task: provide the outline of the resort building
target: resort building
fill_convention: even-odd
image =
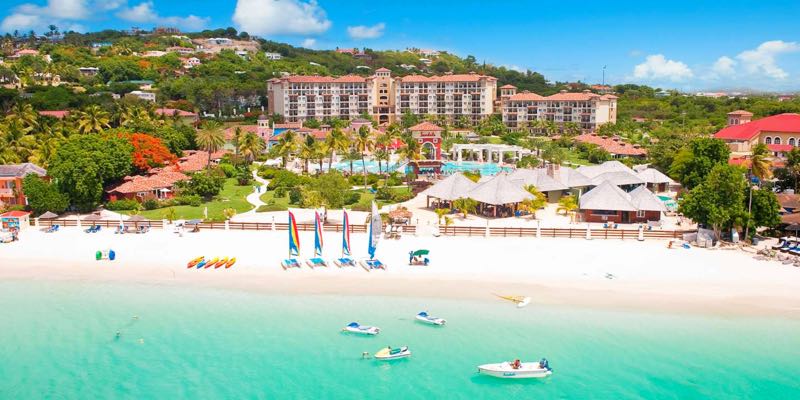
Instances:
[[[531,129],[536,129],[536,121],[547,121],[554,122],[560,125],[571,122],[576,124],[582,129],[588,131],[594,131],[600,126],[607,123],[615,123],[617,114],[617,97],[609,94],[599,95],[586,90],[580,93],[570,93],[563,90],[559,93],[547,97],[525,91],[517,94],[516,88],[511,85],[507,85],[502,87],[501,96],[501,104],[503,123],[510,128],[520,129],[524,128]]]
[[[584,222],[644,223],[660,220],[662,212],[666,212],[667,208],[662,201],[644,186],[640,186],[630,192],[626,192],[610,181],[605,181],[600,184],[580,197],[579,202],[580,211]]]
[[[177,109],[169,108],[158,108],[154,111],[156,115],[163,116],[168,118],[177,119],[183,123],[187,125],[193,125],[200,121],[197,113]]]
[[[645,168],[636,173],[639,178],[643,181],[648,189],[656,193],[668,192],[672,186],[677,185],[675,181],[657,169],[651,168]]]
[[[190,179],[187,175],[177,171],[161,170],[154,174],[143,176],[129,176],[124,178],[123,183],[107,191],[108,195],[110,201],[116,201],[125,199],[130,200],[132,199],[141,202],[152,199],[157,200],[162,200],[173,198],[175,193],[174,187],[177,182]]]
[[[37,111],[40,116],[45,116],[54,118],[58,119],[62,119],[68,116],[69,116],[70,112],[67,110],[45,110],[41,111]]]
[[[465,161],[490,162],[502,163],[519,161],[523,157],[532,153],[531,150],[519,146],[504,144],[478,143],[453,143],[451,151],[450,159],[458,163]]]
[[[280,60],[282,59],[282,55],[280,53],[274,52],[264,52],[266,59],[274,61]]]
[[[27,205],[27,199],[24,194],[23,185],[23,179],[29,174],[35,174],[41,177],[47,177],[46,170],[32,163],[25,163],[21,164],[0,165],[0,205],[4,204],[9,205]]]
[[[196,50],[193,48],[176,46],[172,46],[172,47],[165,48],[167,52],[171,52],[176,53],[183,56],[193,54]]]
[[[417,75],[393,78],[389,69],[379,67],[373,76],[365,77],[350,75],[339,77],[307,76],[289,76],[268,81],[268,97],[269,113],[282,114],[287,121],[294,122],[314,118],[319,120],[332,117],[352,119],[362,115],[369,115],[381,124],[395,122],[404,112],[419,115],[442,115],[452,120],[465,117],[474,123],[492,114],[496,93],[496,78],[475,73],[429,77]]]
[[[99,73],[99,68],[97,67],[79,67],[78,70],[81,75],[84,76],[90,77],[95,76]]]
[[[755,120],[751,120],[753,114],[746,111],[740,110],[728,114],[728,125],[713,136],[728,143],[732,153],[732,157],[740,157],[749,155],[754,145],[758,143],[764,143],[774,152],[783,152],[788,151],[786,145],[793,147],[800,145],[800,114],[790,113],[779,114]]]
[[[137,98],[144,101],[155,102],[156,100],[156,94],[151,92],[146,92],[138,90],[126,94],[126,96],[136,97]]]

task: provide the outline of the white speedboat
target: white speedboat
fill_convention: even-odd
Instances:
[[[367,326],[361,325],[356,322],[352,322],[342,329],[343,331],[360,334],[367,335],[376,335],[380,332],[380,328],[372,326]]]
[[[544,378],[552,374],[552,372],[547,360],[544,358],[538,362],[505,362],[493,364],[486,364],[478,366],[479,373],[499,378],[514,379],[537,378]]]
[[[446,321],[445,319],[432,316],[424,311],[419,313],[415,316],[416,320],[428,324],[436,325],[441,326],[445,325]]]
[[[399,348],[395,348],[387,347],[380,350],[374,354],[374,357],[379,360],[392,360],[409,357],[411,353],[407,346],[403,346]]]

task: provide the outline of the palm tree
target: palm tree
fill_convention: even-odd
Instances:
[[[751,167],[750,167],[752,175],[756,177],[761,181],[772,178],[771,161],[769,160],[770,154],[769,150],[764,143],[759,143],[753,147],[751,151]]]
[[[409,137],[405,142],[405,146],[399,149],[399,153],[398,154],[400,158],[410,164],[416,164],[421,158],[419,143],[415,140]],[[410,188],[410,180],[407,175],[407,183]]]
[[[477,201],[473,199],[469,198],[460,198],[453,201],[453,207],[460,211],[462,214],[463,218],[466,218],[468,213],[474,212],[477,207]]]
[[[450,211],[450,209],[446,208],[438,208],[434,210],[434,211],[437,216],[437,223],[440,224],[442,223],[442,218],[446,216]]]
[[[309,160],[314,159],[316,155],[317,150],[316,145],[316,141],[312,135],[307,135],[299,147],[298,156],[303,162],[304,173],[309,171]]]
[[[208,152],[207,170],[210,170],[211,155],[222,148],[225,143],[225,139],[221,123],[214,120],[212,120],[205,123],[202,128],[197,134],[196,141],[200,148]]]
[[[375,145],[380,148],[375,153],[375,157],[378,161],[378,165],[379,173],[381,172],[381,160],[385,158],[387,161],[387,171],[388,169],[388,162],[389,158],[388,149],[391,144],[392,139],[388,133],[383,133],[378,136],[375,141]]]
[[[275,152],[281,157],[283,166],[285,169],[288,161],[288,157],[298,151],[299,147],[298,138],[297,134],[292,130],[286,130],[281,136],[278,142],[275,146]]]
[[[30,134],[31,128],[24,126],[22,120],[15,118],[7,118],[5,125],[1,127],[0,132],[2,132],[2,141],[0,141],[0,163],[15,163],[28,161],[28,159],[36,145],[36,141],[33,135]]]
[[[90,105],[82,111],[78,113],[78,120],[77,120],[79,132],[83,134],[98,133],[105,128],[109,128],[109,114],[98,105]]]
[[[329,135],[325,138],[325,147],[329,152],[330,156],[329,161],[329,172],[332,167],[332,163],[335,153],[342,153],[346,152],[350,145],[348,138],[339,127],[333,128]]]
[[[575,195],[570,195],[560,198],[558,204],[557,212],[563,211],[566,214],[570,215],[572,220],[572,213],[579,208],[577,200]]]
[[[35,129],[38,125],[38,113],[34,109],[32,105],[28,103],[17,102],[10,110],[9,116],[18,119],[23,125],[23,126],[31,129]]]
[[[365,163],[365,156],[366,152],[371,151],[374,147],[374,142],[371,136],[371,132],[369,126],[363,126],[358,129],[356,136],[354,138],[354,146],[357,152],[360,153],[362,163],[362,167],[364,179],[364,187],[367,188],[367,175]]]
[[[252,162],[256,156],[264,151],[265,147],[264,140],[256,134],[249,131],[238,139],[237,150],[239,154],[243,155],[248,162]]]
[[[796,193],[798,189],[798,176],[800,176],[800,148],[794,147],[787,155],[786,168],[790,173],[794,180],[794,189]]]
[[[520,204],[524,209],[530,213],[535,220],[536,216],[536,211],[546,205],[546,196],[542,193],[533,185],[528,185],[524,189],[533,195],[533,199],[526,199],[522,202]]]

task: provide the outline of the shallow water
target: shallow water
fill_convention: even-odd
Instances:
[[[703,317],[531,306],[522,310],[500,300],[477,302],[432,299],[314,296],[277,296],[203,288],[88,283],[0,281],[0,398],[366,398],[552,398],[609,399],[657,398],[692,399],[718,398],[779,399],[800,398],[800,381],[795,377],[800,365],[800,322],[780,319]],[[523,382],[500,380],[476,374],[476,365],[518,358],[532,361],[547,356],[555,372],[550,378]],[[360,358],[363,351],[374,352],[387,345],[410,345],[413,357],[389,363]],[[378,337],[356,337],[339,332],[350,320],[382,327]],[[422,309],[448,319],[447,327],[439,328],[414,323],[413,316]]]

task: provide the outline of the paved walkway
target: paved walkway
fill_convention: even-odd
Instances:
[[[253,193],[249,194],[246,198],[247,201],[255,207],[251,210],[241,214],[242,215],[255,214],[257,209],[261,206],[267,204],[260,200],[260,196],[266,192],[267,188],[268,181],[258,176],[256,169],[252,173],[253,177],[257,183],[256,185],[257,189],[254,190]]]

